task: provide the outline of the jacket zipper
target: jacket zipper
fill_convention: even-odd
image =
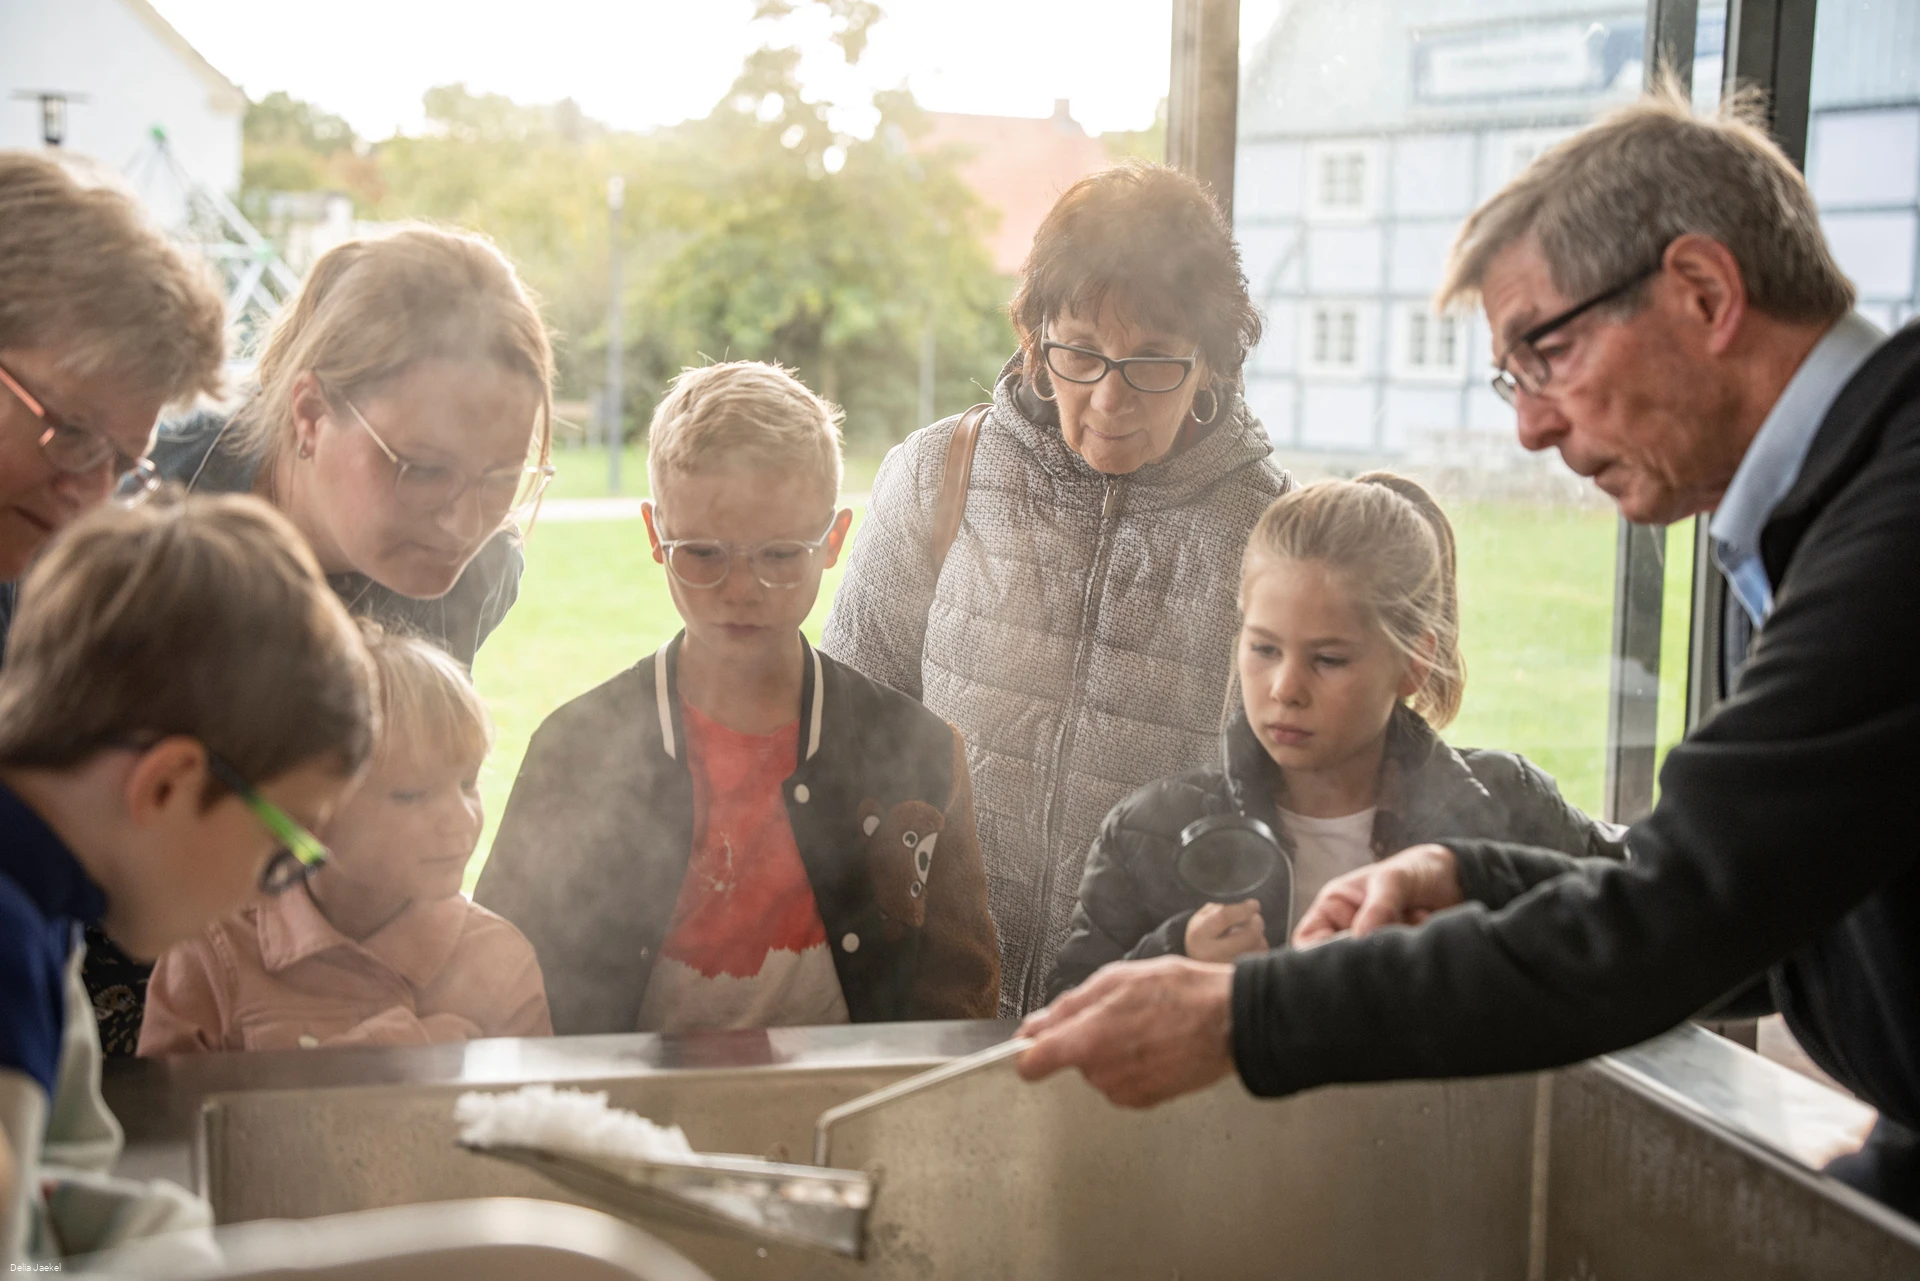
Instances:
[[[1119,506],[1120,479],[1112,476],[1104,480],[1104,494],[1093,562],[1084,594],[1079,629],[1080,637],[1065,711],[1053,758],[1043,830],[1043,866],[1038,898],[1039,934],[1029,949],[1022,978],[1022,1009],[1032,1009],[1044,990],[1041,955],[1051,919],[1051,900],[1055,875],[1055,850],[1062,792],[1062,771],[1073,744],[1073,727],[1084,687],[1084,676],[1092,644],[1090,625],[1104,578],[1105,563],[1109,550],[1109,533]]]

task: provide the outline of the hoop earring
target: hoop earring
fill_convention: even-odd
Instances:
[[[314,452],[310,444],[302,443],[296,450],[296,458],[303,461],[311,460],[314,456]]]
[[[1039,379],[1036,375],[1030,384],[1036,397],[1048,403],[1055,403],[1055,390],[1049,375],[1047,382],[1048,391],[1042,392]]]
[[[1221,399],[1216,391],[1211,387],[1202,388],[1210,397],[1211,407],[1206,417],[1200,417],[1194,408],[1190,407],[1190,414],[1197,425],[1204,426],[1211,425],[1217,417],[1221,406]],[[1195,392],[1196,403],[1199,392]]]

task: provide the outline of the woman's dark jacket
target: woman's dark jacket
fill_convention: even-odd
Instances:
[[[1666,756],[1656,808],[1630,830],[1631,865],[1574,864],[1544,851],[1474,841],[1455,845],[1463,886],[1477,886],[1489,905],[1442,913],[1419,930],[1389,930],[1300,952],[1240,958],[1233,985],[1233,1051],[1240,1076],[1256,1095],[1282,1095],[1327,1083],[1536,1071],[1631,1045],[1674,1026],[1764,973],[1790,1030],[1817,1063],[1893,1121],[1920,1130],[1920,850],[1913,805],[1920,765],[1920,324],[1889,338],[1842,389],[1815,436],[1798,478],[1763,528],[1760,550],[1777,601],[1730,696]]]
[[[999,997],[998,949],[974,825],[965,749],[953,727],[911,700],[808,648],[800,704],[801,760],[782,786],[791,827],[816,903],[852,1022],[993,1017]],[[527,752],[474,898],[521,929],[537,951],[557,1034],[632,1032],[691,859],[696,812],[675,675],[680,638],[654,655],[555,711],[536,732]],[[918,857],[932,848],[921,892],[914,894]]]
[[[1210,814],[1237,813],[1263,820],[1291,857],[1291,843],[1276,810],[1280,773],[1237,705],[1221,739],[1221,763],[1161,780],[1136,791],[1110,811],[1089,857],[1068,939],[1060,952],[1047,989],[1049,1001],[1112,961],[1183,953],[1188,919],[1205,901],[1182,883],[1174,869],[1180,834],[1187,825]],[[1620,827],[1592,820],[1562,798],[1552,778],[1515,753],[1448,747],[1415,711],[1401,705],[1390,720],[1371,844],[1377,859],[1409,846],[1449,838],[1485,837],[1519,841],[1581,857],[1624,858]],[[1272,942],[1282,946],[1289,916],[1289,878],[1276,877],[1256,896]]]
[[[399,626],[430,640],[470,667],[479,647],[504,618],[516,600],[524,560],[519,533],[505,528],[489,540],[445,596],[427,601],[405,597],[358,573],[331,574],[327,581],[351,613]],[[259,459],[233,450],[228,417],[205,412],[162,425],[151,459],[163,478],[201,493],[247,493],[253,490]],[[89,927],[83,977],[96,1008],[103,1051],[109,1057],[132,1057],[136,1050],[150,966],[129,959],[98,927]],[[5,619],[11,622],[10,593]]]

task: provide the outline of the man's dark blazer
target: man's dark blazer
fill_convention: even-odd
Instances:
[[[1793,1031],[1816,1062],[1900,1124],[1920,1129],[1920,324],[1888,340],[1846,385],[1820,427],[1800,475],[1765,527],[1760,545],[1777,601],[1730,698],[1667,756],[1656,810],[1628,832],[1630,863],[1581,862],[1513,845],[1454,841],[1465,891],[1480,902],[1438,916],[1424,928],[1243,959],[1234,978],[1233,1038],[1238,1070],[1254,1092],[1274,1096],[1329,1082],[1478,1074],[1546,1068],[1633,1044],[1677,1024],[1763,972]]]

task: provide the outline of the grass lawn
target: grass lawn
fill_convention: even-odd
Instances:
[[[1446,736],[1457,744],[1518,750],[1556,776],[1569,800],[1598,813],[1603,788],[1615,518],[1605,509],[1479,504],[1453,510],[1459,537],[1464,649],[1469,679],[1463,712]],[[532,533],[519,604],[479,655],[474,674],[497,719],[500,738],[482,777],[488,823],[480,848],[487,849],[529,738],[548,712],[650,654],[679,629],[660,567],[649,558],[641,521],[540,523]],[[1683,721],[1692,528],[1682,525],[1670,533],[1659,732],[1663,747],[1677,738]],[[806,630],[817,638],[840,573],[830,570]],[[645,471],[631,450],[623,491],[640,493]],[[855,493],[870,485],[872,463],[858,471],[850,462],[847,489]],[[592,496],[583,480],[575,491],[555,490],[570,497]],[[483,861],[477,858],[469,870],[469,888]],[[562,465],[562,479],[582,469]],[[563,454],[563,465],[585,459]]]
[[[546,493],[548,497],[571,499],[608,497],[612,495],[609,459],[605,449],[568,448],[556,450],[553,460],[557,472]],[[619,496],[644,498],[648,493],[645,446],[641,442],[627,445],[622,454]],[[880,461],[880,455],[850,455],[845,462],[842,491],[849,496],[869,492]]]

